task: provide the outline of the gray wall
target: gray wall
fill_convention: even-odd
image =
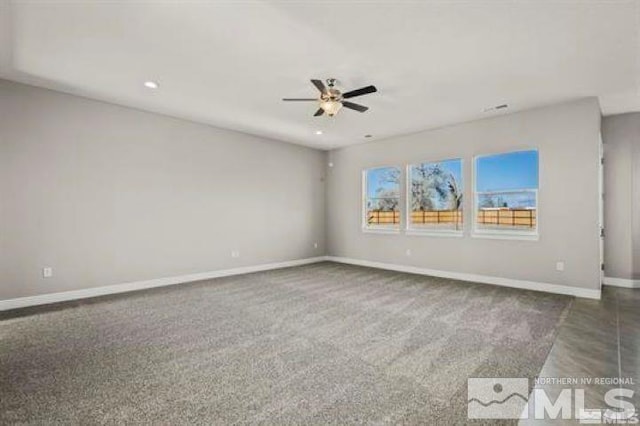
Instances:
[[[326,169],[327,156],[324,152],[0,80],[0,300],[33,295],[324,255],[340,256],[443,270],[593,288],[598,288],[597,186],[599,109],[595,98],[334,150],[329,155],[335,167]],[[361,231],[361,171],[367,167],[463,157],[465,171],[465,238],[367,234]],[[487,240],[469,237],[471,162],[474,155],[533,147],[540,149],[540,241]],[[616,257],[623,278],[632,274],[630,249]],[[627,147],[619,153],[628,173],[634,173]],[[54,267],[54,278],[43,279],[41,268]],[[630,193],[630,177],[614,190]],[[565,272],[555,271],[555,262],[566,262]],[[240,250],[240,258],[231,258],[230,251]],[[321,178],[327,173],[327,194]],[[608,157],[618,148],[607,148]],[[606,190],[614,197],[608,181]]]
[[[329,154],[335,167],[328,169],[327,188],[328,242],[330,255],[435,269],[444,271],[469,273],[595,289],[599,288],[598,181],[600,110],[596,98],[588,98],[580,101],[503,116],[335,150]],[[465,238],[370,234],[361,232],[361,170],[375,166],[396,165],[460,157],[464,158],[465,214]],[[471,186],[471,162],[475,155],[514,150],[537,147],[540,159],[539,224],[540,241],[517,241],[470,238]],[[556,271],[556,261],[565,261],[565,272]],[[406,249],[412,249],[411,257],[406,256]]]
[[[607,277],[630,279],[640,279],[640,223],[640,185],[635,184],[640,176],[640,112],[604,117],[602,124],[602,134],[605,150],[605,228],[606,232],[605,245],[605,273]]]
[[[0,80],[0,299],[41,294],[316,256],[325,254],[324,185],[322,181],[326,156],[324,152],[233,132]],[[54,267],[54,278],[43,279],[41,269],[44,265]],[[231,258],[232,249],[240,250],[240,258]]]

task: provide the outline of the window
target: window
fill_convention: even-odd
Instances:
[[[399,230],[400,224],[400,213],[399,209],[400,201],[400,178],[401,172],[399,167],[384,167],[364,170],[364,228],[368,229],[389,230]]]
[[[446,160],[447,161],[425,163],[408,166],[408,211],[407,226],[408,230],[449,233],[462,234],[463,219],[462,202],[463,193],[462,174],[462,160],[458,159]]]
[[[496,234],[507,234],[527,236],[537,235],[538,213],[538,172],[539,168],[538,151],[530,150],[477,157],[475,161],[475,204],[476,208],[475,233]]]

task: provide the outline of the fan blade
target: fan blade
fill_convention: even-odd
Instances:
[[[314,98],[283,98],[282,101],[318,101],[318,99]]]
[[[365,87],[347,92],[342,95],[342,97],[346,99],[371,93],[377,92],[377,90],[375,86],[371,85]]]
[[[327,92],[326,88],[324,84],[321,80],[313,79],[311,81],[314,85],[322,94],[326,94]]]
[[[324,110],[321,108],[319,108],[314,115],[315,116],[320,116],[324,114]]]
[[[368,110],[370,108],[358,104],[346,101],[343,101],[342,104],[345,108],[347,108],[361,112],[364,112]]]

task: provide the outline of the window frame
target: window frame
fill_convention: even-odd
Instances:
[[[471,238],[493,239],[535,241],[539,241],[540,217],[540,204],[539,200],[541,175],[540,162],[540,150],[536,147],[525,147],[512,150],[507,150],[475,155],[472,162],[472,225]],[[503,229],[505,230],[487,229],[479,229],[477,217],[479,202],[478,202],[477,179],[477,161],[481,158],[523,152],[536,151],[538,155],[538,188],[535,190],[536,194],[536,222],[535,229],[531,231],[515,230]],[[522,189],[526,191],[531,189]]]
[[[465,179],[465,166],[463,157],[455,157],[451,158],[436,160],[428,160],[406,164],[405,171],[406,176],[405,181],[405,225],[404,229],[406,235],[417,236],[448,237],[460,238],[464,236],[466,217],[464,205],[465,196],[466,192],[464,183]],[[416,228],[411,226],[411,209],[412,197],[410,193],[411,183],[411,168],[416,165],[423,164],[431,164],[454,160],[459,160],[461,165],[461,173],[463,201],[462,209],[462,229],[457,230],[445,229],[440,229]]]
[[[402,203],[402,177],[401,175],[398,184],[398,200],[399,222],[397,226],[391,227],[376,225],[369,225],[366,220],[367,216],[367,172],[373,170],[389,168],[397,168],[402,175],[402,167],[394,165],[382,165],[380,166],[374,166],[363,169],[361,173],[361,224],[361,231],[367,233],[390,234],[399,234],[402,228],[402,213],[401,209]]]

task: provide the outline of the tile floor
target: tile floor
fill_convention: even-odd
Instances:
[[[603,397],[610,389],[625,388],[633,390],[634,394],[631,400],[640,411],[640,289],[628,289],[604,286],[601,300],[575,299],[566,320],[560,328],[552,349],[538,377],[543,378],[577,378],[580,382],[582,378],[590,378],[595,382],[595,378],[630,378],[634,384],[617,384],[598,383],[572,385],[548,384],[539,384],[535,386],[544,390],[553,402],[564,388],[585,389],[585,409],[598,409],[607,408]],[[534,413],[530,406],[529,419],[520,421],[520,425],[559,424],[576,424],[578,420],[532,420]]]

